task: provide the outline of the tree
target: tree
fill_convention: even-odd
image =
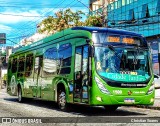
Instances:
[[[85,21],[85,26],[93,26],[102,27],[103,25],[103,18],[102,20],[101,16],[93,15],[94,16],[89,16]]]
[[[42,21],[39,25],[40,28],[39,28],[38,32],[41,33],[47,32],[47,34],[52,34],[58,31],[65,30],[63,29],[70,28],[76,26],[83,26],[84,24],[85,23],[81,21],[83,15],[85,15],[82,11],[78,11],[74,12],[70,10],[72,9],[66,9],[65,11],[61,10],[56,13],[55,12],[55,17],[51,16],[48,17]]]
[[[38,32],[41,33],[54,34],[56,32],[69,28],[76,26],[93,26],[102,27],[103,25],[103,18],[100,16],[95,15],[91,16],[87,16],[89,17],[84,21],[81,21],[83,15],[84,17],[85,15],[86,14],[81,11],[78,11],[74,12],[70,9],[66,9],[65,11],[61,10],[55,13],[55,17],[51,16],[50,16],[45,19],[38,25],[39,27],[39,28]]]

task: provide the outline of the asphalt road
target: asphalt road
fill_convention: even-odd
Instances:
[[[12,124],[6,123],[0,123],[0,125],[12,125],[16,125],[14,126],[23,125],[20,123],[24,123],[23,120],[28,121],[28,118],[31,124],[22,124],[25,125],[55,125],[69,125],[67,126],[74,125],[97,125],[102,126],[100,125],[117,126],[136,126],[140,125],[143,126],[150,125],[159,126],[160,124],[160,112],[159,110],[153,110],[141,108],[131,107],[120,107],[113,113],[106,112],[104,108],[102,107],[89,107],[83,106],[71,105],[71,110],[67,112],[63,112],[58,109],[55,103],[47,101],[33,100],[27,100],[26,102],[22,103],[18,103],[16,97],[9,96],[9,95],[5,93],[4,89],[0,91],[0,117],[2,117],[0,121],[1,122],[2,122],[2,118],[6,118],[11,117],[17,118],[14,120],[18,120],[20,118],[22,122],[14,121],[16,123]],[[30,119],[34,118],[37,119],[37,123],[46,122],[51,122],[53,123],[48,123],[36,124],[34,119],[30,121]],[[155,121],[154,123],[145,123],[149,121],[151,120]],[[159,117],[159,118],[151,118],[151,119],[148,117]],[[51,118],[42,118],[44,117],[53,117]],[[113,121],[117,123],[109,123],[111,121],[111,122]],[[155,123],[158,119],[159,123]],[[105,121],[109,119],[110,121]],[[143,121],[146,121],[144,124]]]

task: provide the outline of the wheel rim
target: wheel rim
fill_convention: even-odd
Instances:
[[[66,104],[66,96],[65,92],[61,92],[59,95],[59,99],[58,97],[59,101],[58,100],[59,103],[59,107],[62,109],[64,109]]]

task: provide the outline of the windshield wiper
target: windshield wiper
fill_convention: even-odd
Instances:
[[[108,47],[119,59],[123,61],[124,64],[124,59],[123,59],[118,55],[120,54],[116,52],[114,47],[112,45],[108,45]]]
[[[124,66],[125,66],[125,62],[123,57],[122,59],[119,55],[120,54],[116,52],[114,47],[112,45],[108,45],[109,50],[111,50],[116,56],[116,58],[117,56],[119,60],[122,61]]]

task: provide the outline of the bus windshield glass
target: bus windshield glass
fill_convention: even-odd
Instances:
[[[147,80],[150,78],[149,67],[148,55],[149,55],[147,50],[135,50],[134,48],[130,49],[124,48],[114,48],[114,51],[107,47],[95,47],[95,58],[96,68],[99,75],[107,79],[109,79],[117,81],[128,82],[142,82]]]
[[[149,59],[149,50],[145,48],[142,49],[134,46],[133,47],[123,46],[114,46],[113,42],[111,45],[111,43],[107,45],[101,45],[101,44],[97,46],[95,44],[95,63],[97,72],[100,76],[109,80],[115,81],[126,82],[142,82],[146,81],[150,78]],[[108,38],[111,40],[117,43],[119,41],[121,41],[124,39],[116,37],[114,38]],[[132,37],[129,39],[124,40],[126,42],[129,44],[129,43],[133,43],[133,39],[131,39]],[[136,38],[137,40],[139,39],[137,38]]]

